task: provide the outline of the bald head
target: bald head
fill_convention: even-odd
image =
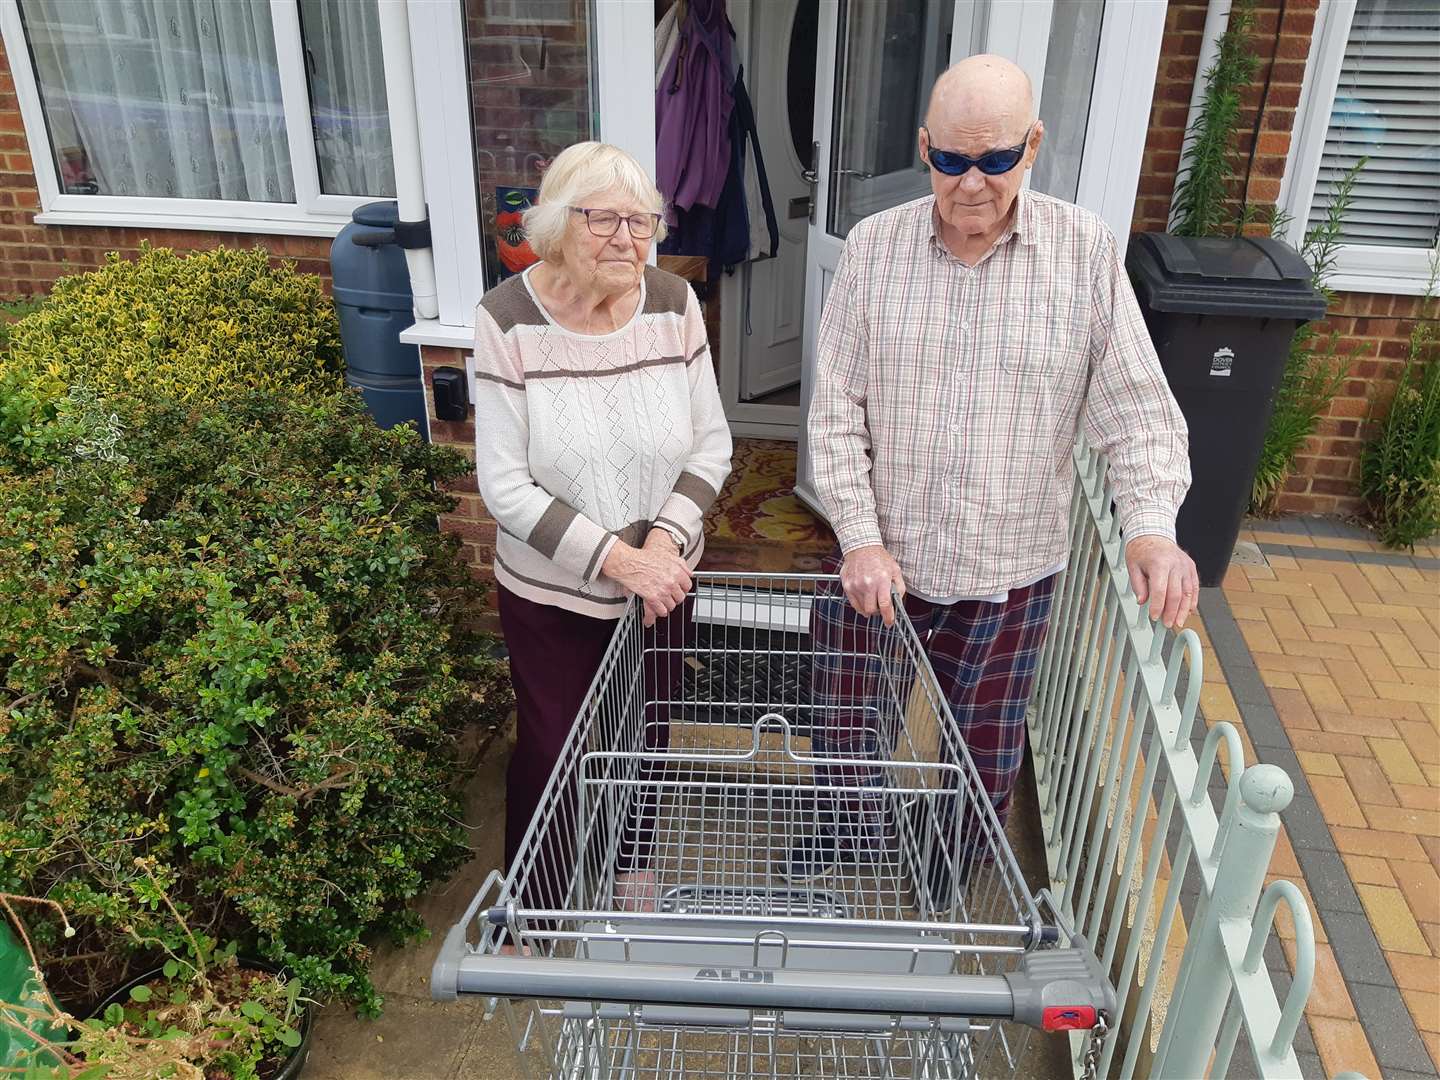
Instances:
[[[990,54],[979,54],[957,62],[940,75],[932,89],[926,115],[926,126],[941,140],[941,132],[959,134],[983,129],[1003,139],[1018,141],[1035,120],[1033,91],[1030,78],[1022,68],[1004,57]]]

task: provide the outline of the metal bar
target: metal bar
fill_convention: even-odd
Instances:
[[[845,1013],[1010,1018],[1016,1008],[1010,982],[1003,976],[957,975],[883,975],[865,972],[843,973],[765,968],[698,968],[693,966],[472,954],[462,961],[459,971],[460,992],[494,996],[661,1005],[778,1010],[791,1009]]]

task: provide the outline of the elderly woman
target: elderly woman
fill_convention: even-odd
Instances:
[[[523,223],[539,262],[484,294],[476,315],[477,474],[484,503],[498,524],[494,569],[500,615],[517,702],[517,745],[509,766],[506,812],[506,864],[511,865],[616,625],[632,596],[638,598],[661,643],[684,641],[690,573],[703,552],[702,520],[730,469],[731,446],[697,299],[682,279],[647,264],[650,247],[664,237],[661,195],[639,164],[618,147],[585,141],[556,156]],[[654,807],[632,808],[618,852],[616,901],[632,907],[654,892],[654,878],[646,868]],[[543,853],[557,901],[579,851]],[[647,672],[652,701],[679,676],[677,652]],[[667,718],[652,708],[644,738],[651,749],[667,744]]]

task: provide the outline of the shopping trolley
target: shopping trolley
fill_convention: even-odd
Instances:
[[[699,574],[681,614],[647,629],[635,601],[623,615],[509,874],[493,873],[442,945],[432,973],[432,996],[482,995],[509,1020],[525,1074],[567,1078],[831,1077],[958,1078],[1012,1074],[1030,1030],[1087,1030],[1102,1038],[1115,998],[1091,951],[1029,892],[911,623],[900,613],[892,626],[853,615],[834,576]]]

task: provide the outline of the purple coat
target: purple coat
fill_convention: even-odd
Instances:
[[[716,207],[724,187],[730,162],[729,122],[733,106],[730,29],[724,0],[691,0],[686,18],[680,30],[678,43],[656,89],[657,187],[670,205],[685,211],[697,206]]]

